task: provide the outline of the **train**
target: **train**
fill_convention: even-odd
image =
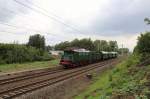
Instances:
[[[61,56],[60,65],[61,65],[65,68],[72,68],[81,66],[90,64],[95,63],[100,61],[109,60],[107,59],[117,58],[118,54],[117,52],[112,52],[100,51],[98,52],[94,51],[90,51],[85,49],[79,48],[81,49],[70,49],[64,50],[64,54]]]

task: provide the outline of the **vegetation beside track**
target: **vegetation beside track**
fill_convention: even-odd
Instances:
[[[43,50],[37,49],[34,47],[29,46],[25,45],[17,44],[1,44],[0,42],[0,64],[4,64],[19,63],[29,62],[38,61],[45,61],[52,60],[53,58],[48,52]]]
[[[138,37],[138,39],[137,46],[136,46],[132,55],[127,59],[123,62],[114,67],[112,70],[108,70],[106,71],[101,75],[97,77],[94,78],[96,79],[92,82],[94,83],[86,89],[85,92],[81,93],[80,95],[75,97],[75,99],[150,99],[150,41],[149,43],[150,36],[150,32],[146,32],[142,34]]]
[[[145,84],[148,80],[147,79],[148,73],[150,73],[150,65],[148,66],[137,66],[140,60],[140,58],[139,56],[134,54],[135,55],[129,56],[129,58],[123,62],[119,64],[111,70],[108,70],[104,72],[99,76],[95,77],[93,81],[93,84],[88,87],[84,92],[79,95],[74,98],[76,99],[148,99],[148,94],[150,94],[150,92]]]
[[[13,72],[19,71],[30,70],[35,69],[46,68],[58,66],[59,62],[59,59],[54,59],[56,60],[46,61],[42,61],[30,62],[19,64],[20,63],[12,64],[6,64],[0,65],[0,73]]]

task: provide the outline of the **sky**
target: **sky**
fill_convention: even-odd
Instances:
[[[23,43],[27,43],[30,35],[39,34],[44,35],[46,40],[46,45],[53,45],[61,42],[62,41],[70,41],[76,38],[80,39],[85,38],[90,38],[93,40],[97,39],[102,40],[117,40],[119,47],[123,46],[129,48],[132,52],[137,42],[137,38],[142,32],[149,31],[150,27],[144,23],[144,17],[150,17],[150,0],[0,0],[0,43],[10,43],[14,42]]]

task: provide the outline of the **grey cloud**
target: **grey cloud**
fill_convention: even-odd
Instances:
[[[93,24],[91,28],[89,28],[89,31],[93,32],[98,35],[109,36],[109,35],[111,36],[122,35],[122,33],[138,33],[146,30],[150,28],[144,23],[144,18],[146,17],[150,17],[150,10],[149,12],[150,6],[150,1],[148,0],[132,0],[134,1],[128,0],[123,0],[125,1],[119,0],[115,0],[118,2],[113,2],[113,4],[111,8],[107,13],[109,16],[105,18],[101,18],[103,17],[103,14],[100,14],[95,20],[92,24]],[[103,19],[105,20],[102,20]]]
[[[17,15],[20,13],[22,13],[26,14],[28,11],[28,9],[18,4],[12,0],[0,0],[0,21],[3,22],[7,22],[12,19]],[[25,0],[22,0],[22,2],[25,2]]]

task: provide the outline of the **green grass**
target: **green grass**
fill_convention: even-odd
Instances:
[[[150,66],[146,66],[140,67],[135,66],[139,61],[140,58],[138,56],[134,55],[133,55],[128,58],[128,59],[114,67],[112,70],[107,70],[100,75],[101,76],[96,76],[93,81],[93,84],[92,84],[83,92],[79,94],[79,95],[74,98],[77,99],[110,99],[110,97],[116,97],[112,99],[118,99],[117,96],[119,95],[123,95],[121,96],[125,97],[129,95],[136,97],[136,99],[140,99],[139,97],[146,97],[141,99],[148,99],[145,95],[148,91],[147,87],[145,85],[144,87],[144,82],[146,82],[145,75],[145,73],[150,72]],[[139,91],[142,96],[138,96],[139,93]],[[123,99],[127,99],[129,98],[125,98]]]
[[[107,70],[107,71],[101,74],[101,78],[100,76],[95,78],[96,80],[93,84],[88,87],[85,92],[82,93],[78,96],[74,98],[77,99],[85,99],[85,97],[88,97],[88,99],[99,99],[98,95],[99,94],[95,92],[98,91],[106,89],[107,85],[109,84],[108,80],[109,80],[108,74],[110,73],[110,70]]]
[[[0,65],[0,70],[1,72],[0,73],[13,72],[20,71],[29,70],[36,69],[45,68],[54,67],[58,65],[59,63],[59,59],[55,59],[55,60],[48,61],[44,61],[30,62],[19,64],[20,63],[14,64],[6,64]]]

